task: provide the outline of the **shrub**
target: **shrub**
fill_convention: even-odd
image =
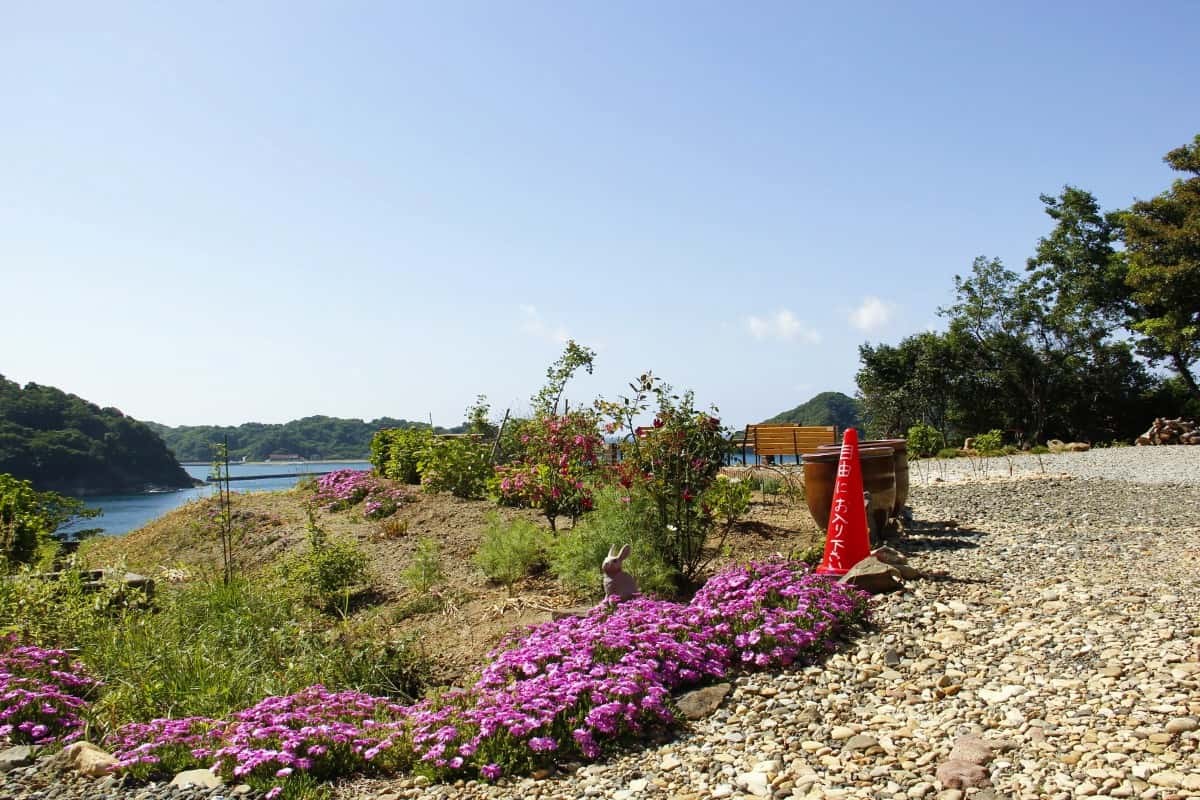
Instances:
[[[749,482],[738,480],[732,480],[723,475],[718,475],[701,500],[706,514],[725,524],[731,524],[744,515],[749,509],[752,490]],[[783,490],[783,482],[776,480],[773,494]]]
[[[541,509],[552,530],[556,530],[556,518],[561,515],[570,517],[573,521],[593,507],[593,498],[587,482],[597,464],[598,454],[603,442],[597,431],[598,420],[594,412],[576,412],[567,414],[540,416],[525,426],[521,438],[524,449],[521,461],[510,466],[498,467],[490,484],[501,504]]]
[[[993,429],[986,433],[979,434],[975,437],[974,449],[982,455],[995,455],[1002,452],[1003,443],[1002,439],[1003,435],[1001,431],[997,429]]]
[[[936,453],[936,457],[940,459],[950,459],[957,458],[963,455],[963,452],[957,448],[948,447],[940,450]]]
[[[309,546],[307,551],[295,554],[285,559],[278,569],[285,583],[307,602],[325,611],[348,615],[351,596],[371,583],[368,568],[368,558],[354,542],[346,539],[330,540],[317,524],[311,507],[309,507]]]
[[[626,458],[621,465],[622,484],[633,493],[644,493],[648,498],[653,512],[648,520],[649,529],[664,559],[687,580],[692,580],[712,557],[707,541],[716,521],[704,499],[716,479],[724,460],[726,444],[718,418],[694,409],[694,395],[690,392],[674,396],[670,387],[645,374],[640,380],[638,399],[618,405],[618,421],[631,419],[628,409],[640,408],[642,397],[651,392],[656,396],[658,407],[652,426],[634,429],[634,440],[625,448]]]
[[[907,430],[907,451],[910,457],[928,457],[934,455],[945,443],[944,438],[936,428],[926,423],[918,423]]]
[[[420,595],[428,594],[434,586],[444,580],[445,575],[440,564],[439,552],[437,544],[432,538],[422,537],[417,543],[412,563],[401,572],[401,578],[410,590]]]
[[[407,534],[409,525],[407,520],[401,520],[394,517],[381,520],[377,527],[378,535],[384,539],[394,539],[402,537]]]
[[[503,585],[511,590],[512,584],[545,563],[545,549],[549,543],[549,537],[546,532],[528,520],[519,519],[508,522],[502,521],[497,513],[488,514],[487,527],[474,560],[489,579]]]
[[[664,559],[655,541],[646,532],[652,509],[645,494],[632,496],[619,489],[610,487],[597,491],[595,510],[585,516],[575,528],[560,535],[554,542],[550,552],[550,569],[563,587],[579,598],[596,598],[602,595],[601,564],[612,546],[632,545],[631,555],[624,563],[624,570],[636,579],[641,593],[669,596],[676,592],[675,571]]]
[[[449,492],[463,499],[478,499],[485,496],[489,478],[493,475],[489,447],[468,437],[436,438],[424,452],[419,463],[422,485],[429,492]]]
[[[1051,452],[1049,448],[1043,445],[1035,445],[1030,448],[1030,453],[1036,455],[1042,455],[1047,454]]]
[[[371,440],[371,461],[376,473],[384,477],[410,484],[417,484],[421,482],[420,469],[421,458],[433,441],[433,433],[429,428],[387,429],[378,431]]]
[[[98,516],[99,511],[86,509],[81,501],[52,492],[35,491],[31,482],[0,473],[0,559],[8,569],[24,564],[35,563],[45,568],[52,562],[58,547],[53,535],[59,527],[73,520]]]

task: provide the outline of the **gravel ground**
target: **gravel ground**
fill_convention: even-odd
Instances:
[[[940,459],[925,459],[910,463],[910,479],[915,484],[942,481],[984,480],[1031,475],[1067,475],[1078,478],[1105,478],[1142,484],[1175,483],[1200,484],[1200,446],[1159,446],[1155,447],[1134,447],[1100,448],[1081,453],[1067,453],[1036,455],[1022,454],[1009,457]]]
[[[1130,797],[1170,799],[1200,795],[1200,448],[1119,448],[1044,458],[1045,474],[1035,461],[1018,481],[998,473],[982,478],[956,462],[942,482],[913,480],[914,526],[895,546],[931,577],[910,582],[908,590],[877,600],[875,626],[819,667],[741,678],[718,711],[669,742],[587,766],[565,765],[557,774],[483,784],[426,785],[411,779],[348,782],[336,790],[342,800],[417,798],[672,798],[676,800],[734,797],[811,798],[1019,798]],[[943,787],[936,775],[959,736],[974,733],[993,744],[990,783],[965,789]],[[0,797],[34,797],[10,772]],[[56,797],[99,797],[72,789]]]

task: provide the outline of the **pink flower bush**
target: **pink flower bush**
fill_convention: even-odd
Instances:
[[[411,706],[356,692],[330,692],[318,685],[286,697],[271,697],[225,721],[195,718],[128,725],[108,741],[123,768],[143,775],[203,764],[213,764],[224,776],[265,789],[300,771],[321,779],[356,772],[384,774],[414,769],[436,777],[479,775],[488,780],[529,769],[552,758],[597,759],[604,745],[674,721],[671,691],[745,670],[781,667],[815,658],[831,648],[836,637],[866,614],[866,595],[806,571],[803,565],[774,561],[727,570],[712,579],[688,605],[639,597],[601,604],[584,618],[571,617],[533,627],[502,642],[472,689],[449,692]]]
[[[573,520],[593,507],[593,498],[585,480],[596,467],[603,441],[597,433],[597,416],[588,412],[573,412],[563,415],[549,415],[529,421],[529,430],[520,437],[524,450],[519,463],[498,467],[491,486],[502,504],[541,509],[554,530],[557,516],[570,516]]]
[[[73,741],[81,736],[85,724],[81,715],[99,683],[86,675],[82,665],[73,661],[65,651],[18,645],[15,636],[0,637],[0,739],[19,744],[38,744]]]
[[[320,477],[317,482],[316,501],[328,511],[340,511],[364,501],[363,514],[367,519],[382,519],[394,513],[407,496],[402,489],[394,488],[370,472],[346,469],[329,473]]]

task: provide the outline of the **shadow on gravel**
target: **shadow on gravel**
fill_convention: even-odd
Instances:
[[[934,521],[930,520],[913,520],[906,528],[903,534],[897,542],[897,548],[908,555],[926,552],[971,549],[979,547],[978,539],[986,535],[983,531],[961,527],[953,520]]]

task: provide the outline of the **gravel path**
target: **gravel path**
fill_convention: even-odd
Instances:
[[[954,482],[966,480],[995,479],[1028,475],[1067,475],[1078,478],[1105,478],[1143,484],[1173,483],[1200,484],[1200,446],[1160,446],[1156,447],[1134,447],[1100,448],[1081,453],[1067,453],[1036,455],[1022,454],[1009,457],[940,459],[924,459],[910,464],[910,477],[914,484],[932,483],[938,480]]]
[[[718,711],[669,742],[587,766],[566,765],[554,776],[429,786],[420,780],[356,781],[337,787],[339,798],[581,798],[698,800],[731,797],[814,798],[1053,798],[1095,797],[1200,798],[1200,448],[1121,448],[1044,458],[1045,474],[1035,462],[1024,479],[973,476],[965,464],[941,482],[913,479],[914,529],[897,544],[913,565],[935,577],[911,582],[908,591],[877,600],[875,626],[823,665],[789,673],[741,678]],[[962,790],[943,787],[935,775],[960,735],[981,734],[998,754],[988,766],[991,784]],[[33,796],[9,775],[0,797]],[[93,796],[69,791],[56,797]]]

